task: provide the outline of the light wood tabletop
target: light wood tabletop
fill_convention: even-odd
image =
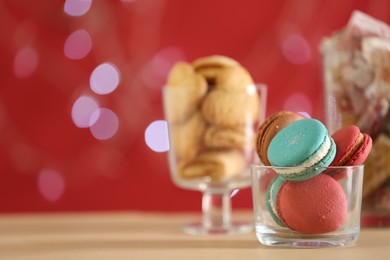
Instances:
[[[0,215],[0,259],[91,259],[95,260],[102,259],[114,260],[119,259],[135,260],[146,259],[178,259],[182,260],[197,259],[287,259],[291,260],[298,259],[355,259],[388,259],[390,252],[390,229],[386,228],[363,229],[356,246],[320,249],[292,249],[268,247],[261,245],[257,240],[254,232],[236,235],[220,235],[198,236],[184,234],[181,230],[182,224],[199,219],[199,215],[195,214],[124,212],[113,213],[61,213],[39,214],[6,214]],[[247,212],[241,212],[235,215],[235,219],[252,221],[252,215]]]

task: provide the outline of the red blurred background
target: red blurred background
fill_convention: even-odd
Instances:
[[[161,92],[166,76],[173,63],[179,60],[191,61],[196,58],[213,54],[227,55],[237,60],[249,70],[255,80],[269,85],[267,115],[282,109],[308,112],[311,116],[323,120],[323,105],[320,46],[321,38],[345,26],[353,10],[360,10],[390,24],[390,2],[386,0],[367,1],[337,0],[309,1],[304,0],[268,1],[250,0],[244,1],[204,0],[192,1],[170,0],[65,0],[0,0],[0,212],[114,210],[200,210],[201,193],[176,188],[170,180],[166,153],[154,153],[145,143],[144,131],[151,122],[163,119]],[[105,120],[96,123],[97,128],[86,128],[84,110],[93,109],[95,105],[107,111]],[[251,208],[250,189],[239,191],[233,199],[233,206],[239,208]],[[94,80],[107,80],[112,89],[99,89]]]

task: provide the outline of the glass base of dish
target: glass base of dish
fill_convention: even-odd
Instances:
[[[352,233],[340,235],[340,234],[331,235],[323,236],[314,236],[305,235],[301,237],[291,237],[277,236],[274,234],[256,234],[259,241],[264,245],[269,246],[291,248],[319,248],[336,247],[340,247],[351,246],[355,244],[359,236],[359,232],[355,233]]]
[[[255,226],[251,223],[239,222],[234,222],[230,224],[223,226],[213,226],[209,227],[204,225],[201,223],[195,223],[184,225],[182,229],[185,233],[193,235],[199,235],[220,234],[231,234],[248,233],[253,231]]]

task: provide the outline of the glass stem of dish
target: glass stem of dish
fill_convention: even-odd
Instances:
[[[230,193],[229,191],[216,193],[206,191],[203,194],[202,200],[203,222],[203,226],[207,229],[211,230],[215,230],[222,229],[228,227],[231,223],[231,206]]]

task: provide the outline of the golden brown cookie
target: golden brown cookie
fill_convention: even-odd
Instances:
[[[222,128],[210,125],[206,130],[203,137],[203,143],[206,148],[221,149],[241,149],[248,150],[254,147],[254,132],[252,127],[232,128]]]
[[[227,151],[206,151],[202,152],[192,161],[184,165],[181,169],[180,173],[182,177],[186,179],[190,179],[209,176],[214,180],[220,180],[230,178],[234,176],[242,173],[246,166],[246,162],[242,154],[237,151],[233,150],[229,150]]]
[[[208,56],[199,58],[195,60],[194,60],[192,64],[196,72],[204,77],[210,85],[215,85],[215,79],[221,69],[228,67],[235,66],[239,66],[240,64],[235,60],[226,56],[218,55],[211,55],[213,56]]]
[[[184,62],[179,62],[174,65],[169,74],[164,92],[164,101],[166,118],[171,122],[181,122],[185,120],[194,112],[198,109],[203,98],[207,91],[207,81],[201,76],[196,74],[191,64]]]
[[[202,113],[207,122],[215,126],[231,128],[236,128],[247,125],[251,125],[257,121],[259,116],[260,102],[259,97],[256,91],[228,91],[217,89],[213,89],[205,98],[202,105]]]
[[[234,66],[232,67],[228,67],[222,68],[218,74],[216,76],[216,80],[215,78],[216,83],[215,87],[219,89],[230,90],[242,90],[246,89],[249,85],[254,85],[253,79],[249,73],[244,67],[240,66]]]
[[[194,158],[198,152],[202,141],[202,136],[206,127],[206,124],[200,112],[196,112],[186,121],[180,124],[171,125],[171,138],[173,138],[173,147],[175,152],[178,159],[187,161]]]
[[[362,196],[364,198],[380,187],[384,183],[390,179],[390,138],[382,134],[374,141],[372,150],[365,163],[365,171],[363,181],[363,191]]]
[[[204,93],[207,89],[207,84],[203,78],[195,73],[193,66],[189,63],[181,61],[176,63],[169,72],[166,85],[168,86],[166,87],[195,87],[200,89],[201,91],[200,92],[204,94]]]

